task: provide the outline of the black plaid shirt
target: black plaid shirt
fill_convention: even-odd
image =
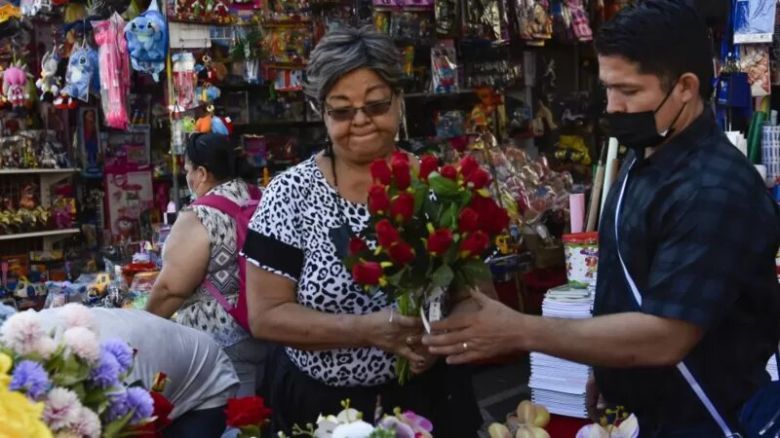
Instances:
[[[633,166],[624,198],[620,220],[620,251],[644,301],[639,309],[626,280],[616,251],[615,212],[619,191],[635,156],[631,152],[607,200],[600,228],[600,257],[594,314],[599,315],[637,311],[662,317],[687,321],[705,329],[705,336],[684,361],[721,412],[734,424],[736,412],[757,388],[769,380],[765,365],[777,346],[780,333],[780,295],[775,266],[775,257],[780,241],[780,211],[769,195],[756,170],[719,130],[710,111],[706,109],[703,115],[649,158]],[[624,369],[598,368],[594,370],[598,386],[608,401],[624,405],[639,416],[654,422],[673,425],[709,419],[708,414],[675,367],[662,368]]]

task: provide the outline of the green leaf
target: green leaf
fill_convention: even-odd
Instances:
[[[134,412],[132,409],[130,412],[121,418],[105,426],[103,429],[102,438],[116,438],[128,424],[133,416]]]
[[[459,237],[456,233],[453,243],[444,255],[443,258],[443,262],[446,264],[451,265],[456,262],[458,257],[459,251]]]
[[[435,194],[440,197],[454,197],[459,195],[459,185],[454,181],[444,177],[438,173],[434,172],[429,176],[428,180],[431,187]]]
[[[419,214],[424,205],[425,201],[429,196],[429,189],[428,185],[415,181],[412,185],[414,192],[414,200],[415,198],[414,208],[415,214]]]
[[[57,373],[53,375],[53,381],[58,386],[71,387],[87,379],[90,372],[90,368],[75,357],[69,357],[64,360]]]
[[[487,264],[483,261],[479,259],[471,259],[465,263],[460,267],[460,271],[462,274],[467,285],[474,286],[480,282],[492,280],[492,274]]]
[[[459,208],[462,209],[469,205],[473,197],[473,193],[469,190],[465,190],[460,193]]]
[[[407,272],[409,268],[408,267],[404,267],[404,268],[400,270],[396,273],[388,277],[387,278],[388,283],[397,287],[398,286],[402,283],[402,280],[404,276]]]
[[[439,268],[434,271],[431,278],[432,283],[434,286],[438,286],[446,288],[452,283],[454,277],[454,273],[450,266],[446,264],[442,264]]]
[[[450,204],[449,208],[445,208],[445,209],[438,222],[439,227],[444,228],[455,228],[457,221],[458,208],[457,204],[453,203],[454,204]]]

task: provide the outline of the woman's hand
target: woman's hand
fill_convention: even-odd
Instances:
[[[441,356],[436,355],[429,352],[427,347],[422,344],[422,334],[409,340],[413,341],[410,346],[414,352],[425,358],[424,360],[417,362],[410,362],[412,374],[421,374],[427,371],[436,364]]]
[[[418,363],[425,365],[429,359],[423,354],[423,350],[420,346],[420,339],[423,328],[421,320],[415,317],[402,316],[392,309],[387,309],[370,314],[364,316],[365,326],[365,335],[369,344],[391,353],[407,358],[413,366]],[[419,348],[415,352],[415,346]]]

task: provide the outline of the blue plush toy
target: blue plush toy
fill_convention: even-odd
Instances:
[[[166,22],[158,7],[156,0],[152,0],[147,10],[127,24],[124,30],[133,69],[140,72],[151,74],[155,81],[159,81],[159,74],[165,69],[165,60],[168,43],[168,30]]]
[[[98,70],[98,54],[94,49],[88,46],[81,46],[74,49],[69,60],[66,72],[65,85],[61,91],[64,94],[88,103],[90,91],[98,93],[100,88]]]

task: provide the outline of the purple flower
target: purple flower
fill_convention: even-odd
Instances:
[[[154,410],[154,402],[148,391],[139,387],[132,387],[127,389],[127,404],[134,412],[133,416],[130,423],[133,424],[137,424],[143,420],[150,418],[153,414]]]
[[[51,383],[48,375],[44,369],[39,363],[27,360],[22,360],[16,367],[13,373],[11,382],[9,388],[14,391],[21,391],[26,393],[29,398],[38,401],[48,390]]]
[[[120,373],[124,373],[130,370],[133,363],[133,351],[126,342],[119,339],[112,339],[104,342],[101,346],[102,350],[110,353],[114,356],[120,368]]]
[[[99,361],[97,366],[91,370],[90,377],[91,383],[95,386],[105,389],[115,386],[119,383],[120,365],[114,355],[102,348]]]
[[[109,395],[109,404],[106,412],[107,421],[112,422],[121,418],[128,414],[130,411],[130,407],[128,403],[127,391],[123,390],[121,392],[117,392]]]

